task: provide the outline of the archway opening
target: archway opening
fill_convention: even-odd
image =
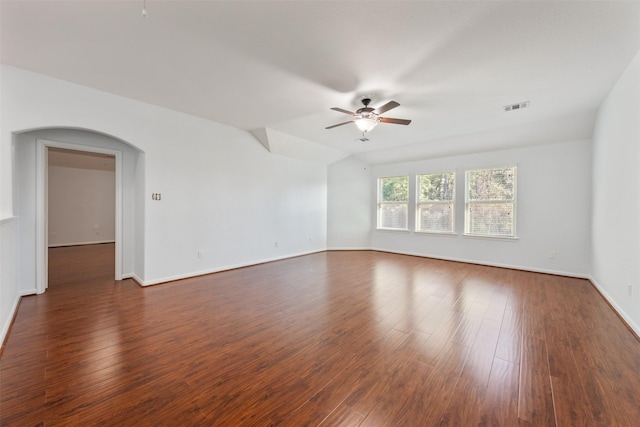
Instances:
[[[48,281],[48,249],[51,238],[48,227],[47,176],[49,150],[72,150],[99,156],[113,156],[115,167],[114,233],[115,258],[114,279],[119,280],[131,277],[140,278],[144,273],[144,226],[144,205],[143,201],[144,183],[144,153],[133,146],[118,139],[95,131],[64,128],[46,128],[14,134],[16,175],[15,202],[20,240],[19,272],[22,294],[41,293],[45,291]],[[98,234],[104,230],[101,224],[91,223],[88,231],[95,234],[96,230],[94,226],[98,225]]]

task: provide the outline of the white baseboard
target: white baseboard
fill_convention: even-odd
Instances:
[[[415,253],[399,251],[393,251],[385,249],[373,248],[371,250],[382,252],[392,253],[426,258],[430,258],[448,261],[459,262],[471,264],[503,268],[540,273],[578,278],[589,279],[589,275],[557,270],[545,269],[532,267],[509,264],[489,262],[459,258],[450,257],[446,257],[435,255]]]
[[[1,331],[0,332],[0,345],[3,345],[4,343],[10,328],[13,322],[21,297],[21,295],[17,295],[13,302],[12,306],[6,318]]]
[[[138,285],[144,286],[143,283],[144,281],[138,276],[134,273],[129,273],[127,274],[123,274],[122,276],[122,280],[131,279],[135,281]]]
[[[635,333],[640,338],[640,326],[633,321],[620,306],[616,302],[593,277],[589,277],[589,279],[596,288],[607,301],[613,308],[617,313],[627,324]]]
[[[102,241],[95,241],[77,242],[69,243],[49,244],[48,247],[51,248],[61,247],[76,246],[91,245],[98,244],[115,243],[115,240],[104,240]]]
[[[257,260],[246,263],[242,263],[198,271],[190,273],[182,274],[160,278],[149,280],[142,280],[132,276],[131,278],[135,280],[142,286],[148,286],[155,285],[178,280],[221,272],[251,266],[302,256],[327,251],[324,249],[310,251],[276,257]]]
[[[327,251],[369,251],[373,250],[369,247],[331,247],[327,248]]]

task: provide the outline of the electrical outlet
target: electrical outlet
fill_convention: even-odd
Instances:
[[[277,240],[274,244],[274,247],[277,248],[278,248],[278,244]]]
[[[548,258],[551,259],[555,259],[556,257],[556,251],[551,250],[551,251],[548,252]]]
[[[632,284],[628,284],[628,295],[630,298],[633,294],[633,286]]]
[[[204,257],[204,251],[200,250],[198,250],[197,253],[197,258],[199,259],[203,259]]]

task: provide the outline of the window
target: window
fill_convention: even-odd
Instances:
[[[422,232],[445,233],[453,233],[454,229],[455,179],[455,172],[440,173],[417,175],[417,182],[418,193],[417,202],[416,231]]]
[[[407,230],[408,218],[408,176],[402,176],[398,177],[393,177],[379,178],[378,183],[378,228],[382,229],[403,230]]]
[[[515,237],[516,189],[516,182],[517,168],[513,167],[503,168],[472,170],[466,171],[465,208],[465,234],[482,236]]]

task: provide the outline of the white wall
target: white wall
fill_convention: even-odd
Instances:
[[[132,208],[133,212],[133,224],[135,224],[135,229],[133,230],[134,238],[134,246],[133,250],[134,268],[135,275],[131,275],[141,284],[145,275],[145,247],[146,241],[144,231],[146,193],[145,192],[145,153],[138,153],[134,167],[134,174],[132,178],[132,191],[135,195]],[[126,183],[126,179],[122,178]]]
[[[370,247],[379,250],[532,270],[587,277],[589,273],[591,141],[574,141],[547,145],[386,165],[373,166],[368,184],[369,198],[356,198],[352,186],[362,188],[362,164],[342,162],[330,168],[330,200],[337,200],[334,206],[343,203],[345,209],[331,211],[330,232],[332,247],[352,244],[347,239],[340,239],[340,233],[352,226],[355,218],[370,217],[365,223],[372,229]],[[452,170],[457,172],[456,236],[409,232],[375,230],[377,178],[387,176],[410,175],[410,190],[413,198],[416,174]],[[463,236],[464,212],[464,169],[483,168],[518,165],[517,240],[489,239]],[[409,224],[414,224],[415,212],[410,209]],[[555,258],[549,259],[549,251],[555,251]],[[361,233],[358,243],[363,241],[365,233]]]
[[[160,150],[149,149],[146,153],[146,190],[148,196],[145,207],[145,282],[153,283],[311,252],[326,249],[326,166],[271,154],[247,132],[185,116],[186,123],[171,123]],[[151,201],[150,193],[161,193],[162,201]],[[203,258],[197,258],[198,251],[203,251]]]
[[[594,134],[593,191],[593,216],[591,265],[592,279],[630,325],[640,334],[640,150],[640,51],[603,103],[599,111]],[[629,285],[633,286],[632,295],[628,289]]]
[[[371,178],[371,169],[369,165],[352,156],[329,165],[328,170],[328,199],[327,208],[328,224],[327,237],[329,249],[370,249],[372,225],[370,211],[372,204],[376,202],[371,196],[370,188]]]
[[[48,165],[48,219],[49,247],[110,242],[115,241],[115,172],[102,170]]]
[[[0,219],[0,315],[0,345],[4,345],[4,339],[11,325],[14,313],[17,308],[20,296],[17,285],[17,275],[15,263],[7,262],[15,258],[17,250],[16,236],[17,232],[17,221],[12,217]]]

